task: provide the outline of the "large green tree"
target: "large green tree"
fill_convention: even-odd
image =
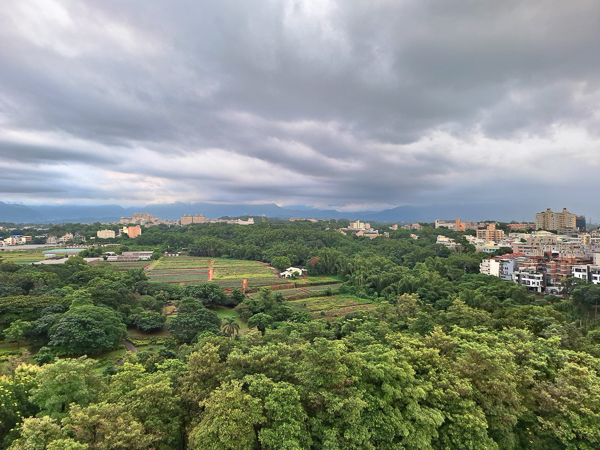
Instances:
[[[221,320],[215,312],[203,307],[201,304],[193,307],[188,303],[185,307],[183,311],[179,310],[177,315],[167,324],[167,328],[172,335],[181,343],[190,343],[194,342],[198,335],[205,332],[220,333]]]
[[[58,347],[64,354],[94,354],[115,348],[119,345],[121,339],[125,336],[127,331],[118,314],[113,310],[109,308],[90,305],[85,305],[72,308],[63,315],[51,328],[49,334],[50,341],[49,345]]]

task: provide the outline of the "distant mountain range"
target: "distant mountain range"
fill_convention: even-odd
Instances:
[[[124,208],[118,205],[85,206],[79,205],[43,205],[35,206],[0,202],[0,222],[27,223],[59,223],[66,222],[85,223],[118,221],[122,217],[128,217],[135,213],[148,213],[162,219],[178,219],[185,214],[203,214],[209,218],[217,218],[225,216],[259,216],[263,214],[268,217],[288,218],[293,217],[324,219],[357,219],[376,222],[433,222],[436,218],[451,219],[459,217],[463,220],[512,220],[497,216],[498,210],[488,205],[465,205],[461,204],[447,205],[411,206],[402,206],[381,211],[342,212],[335,210],[324,210],[301,206],[287,208],[272,204],[235,204],[187,203],[157,204],[140,207],[132,207]]]

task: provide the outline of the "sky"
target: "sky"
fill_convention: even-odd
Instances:
[[[321,0],[203,1],[105,0],[98,2],[59,0],[11,0],[0,3],[0,201],[30,204],[119,204],[125,206],[175,202],[272,203],[354,211],[377,210],[403,205],[459,204],[496,205],[500,215],[531,218],[548,207],[600,217],[595,194],[600,187],[600,1],[541,0],[533,2],[510,0]]]

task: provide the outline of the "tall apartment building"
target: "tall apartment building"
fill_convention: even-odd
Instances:
[[[357,220],[353,222],[350,222],[348,228],[352,230],[361,230],[370,229],[370,223],[364,223],[359,220]]]
[[[185,215],[181,217],[181,225],[184,226],[184,225],[197,224],[207,223],[208,219],[202,214],[193,216],[191,214],[189,215]]]
[[[548,207],[546,211],[536,214],[536,230],[558,230],[568,228],[576,228],[576,215],[568,212],[566,208],[563,208],[562,212],[554,212]]]
[[[477,238],[485,239],[485,240],[497,242],[504,238],[504,230],[497,230],[495,224],[489,224],[486,229],[481,230],[477,230]]]
[[[122,232],[122,233],[126,234],[131,238],[135,238],[143,233],[142,232],[140,225],[135,225],[137,226],[133,226],[123,227]]]

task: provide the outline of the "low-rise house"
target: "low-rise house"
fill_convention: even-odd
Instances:
[[[446,237],[442,235],[438,235],[437,238],[436,243],[439,244],[443,245],[448,248],[452,250],[456,250],[456,248],[461,244],[457,244],[453,239]]]
[[[545,283],[544,274],[536,272],[532,270],[524,270],[522,271],[514,272],[512,276],[513,276],[513,281],[521,285],[526,286],[528,290],[533,292],[542,293],[545,287]]]
[[[303,276],[307,269],[303,269],[294,267],[291,267],[282,272],[278,275],[282,278],[289,278],[295,276]]]

